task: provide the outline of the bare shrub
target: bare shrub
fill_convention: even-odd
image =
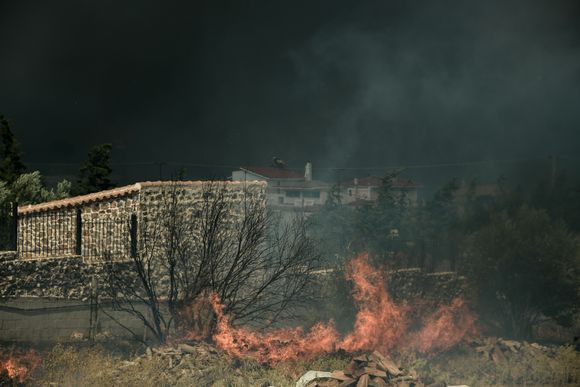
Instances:
[[[300,307],[309,301],[313,294],[311,285],[314,278],[313,272],[318,268],[319,257],[311,241],[306,235],[304,219],[298,217],[290,222],[283,223],[266,213],[263,196],[243,190],[234,191],[225,183],[204,183],[199,200],[193,202],[187,199],[179,182],[166,187],[162,193],[162,199],[155,208],[148,208],[139,225],[139,248],[130,261],[137,278],[132,282],[113,264],[108,265],[107,294],[116,306],[140,319],[159,342],[164,341],[170,332],[187,329],[192,319],[186,308],[210,292],[217,293],[234,322],[262,326],[275,324],[282,319],[295,316]],[[138,306],[146,305],[145,311]]]

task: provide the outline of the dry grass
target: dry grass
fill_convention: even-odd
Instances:
[[[29,384],[41,386],[144,386],[264,386],[271,385],[279,387],[294,386],[298,377],[308,370],[328,370],[343,369],[350,358],[344,354],[325,355],[308,362],[289,362],[272,369],[251,361],[233,360],[222,354],[196,361],[186,368],[170,370],[167,360],[160,357],[144,358],[137,364],[111,355],[99,348],[81,349],[71,347],[57,346],[48,355]],[[431,358],[418,356],[413,353],[398,356],[398,360],[407,368],[416,370],[421,377],[453,384],[466,384],[472,386],[502,386],[513,385],[562,386],[580,385],[580,354],[569,347],[561,347],[549,355],[540,351],[515,354],[499,365],[467,348]]]
[[[472,386],[506,386],[515,385],[538,386],[580,386],[580,354],[571,347],[561,347],[554,350],[553,354],[547,354],[540,351],[529,351],[513,354],[498,364],[470,349],[457,350],[451,353],[443,354],[433,358],[423,357],[418,357],[414,354],[407,354],[401,357],[401,363],[413,368],[423,377],[427,377],[450,384],[466,384]]]

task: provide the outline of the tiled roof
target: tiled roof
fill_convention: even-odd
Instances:
[[[22,214],[46,211],[74,206],[94,202],[125,196],[138,191],[141,189],[140,183],[139,183],[98,192],[64,199],[51,201],[33,205],[18,206],[18,213]]]
[[[282,168],[268,167],[257,167],[251,166],[249,167],[241,167],[240,169],[244,171],[250,172],[261,176],[266,178],[279,179],[304,179],[303,173],[300,173],[295,170]]]
[[[406,188],[410,189],[414,188],[418,188],[422,187],[422,185],[411,180],[412,179],[400,178],[396,178],[392,183],[392,187],[401,189]],[[379,187],[382,183],[382,178],[377,176],[370,176],[366,177],[357,179],[357,185],[363,187]],[[355,187],[354,180],[355,179],[351,179],[343,183],[346,187]]]
[[[79,205],[117,198],[129,195],[140,191],[144,187],[155,187],[170,186],[176,184],[179,186],[191,186],[204,184],[208,182],[200,181],[149,181],[145,182],[140,182],[130,185],[115,188],[86,195],[79,196],[32,205],[18,206],[18,213],[23,214],[47,211],[51,210],[77,206]],[[226,181],[225,184],[232,185],[241,185],[245,182],[236,182]]]

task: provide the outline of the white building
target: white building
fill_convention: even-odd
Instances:
[[[292,211],[299,210],[307,212],[313,212],[318,209],[326,202],[331,185],[322,181],[313,180],[312,176],[312,166],[309,161],[305,167],[304,172],[293,169],[282,167],[240,167],[240,169],[232,172],[232,181],[249,181],[258,180],[267,182],[267,203],[269,207],[278,210],[287,210]]]
[[[342,183],[340,188],[342,204],[346,204],[355,205],[362,202],[376,201],[379,195],[379,189],[382,183],[382,178],[377,176],[371,176],[367,177],[350,179]],[[409,179],[397,178],[391,182],[392,192],[396,195],[404,195],[409,204],[413,205],[417,204],[418,198],[418,190],[422,186]]]

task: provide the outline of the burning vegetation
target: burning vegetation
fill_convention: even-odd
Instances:
[[[233,357],[252,358],[271,365],[288,360],[309,360],[318,355],[341,350],[351,353],[377,350],[390,352],[404,349],[413,349],[423,353],[434,351],[447,350],[475,333],[475,317],[462,299],[454,299],[450,305],[440,306],[436,311],[422,317],[419,327],[412,329],[410,318],[412,306],[407,304],[397,304],[391,298],[388,292],[384,272],[369,265],[368,254],[361,254],[349,264],[348,279],[354,282],[354,290],[353,297],[358,311],[353,330],[342,338],[337,331],[332,321],[328,323],[319,322],[307,331],[301,327],[274,330],[264,333],[244,328],[233,327],[228,316],[224,312],[218,296],[213,294],[211,300],[217,319],[217,327],[213,339],[216,344]]]
[[[9,350],[0,350],[0,386],[9,385],[13,382],[18,383],[24,383],[30,375],[39,365],[43,361],[41,356],[36,350],[30,350],[24,351],[13,348]]]

